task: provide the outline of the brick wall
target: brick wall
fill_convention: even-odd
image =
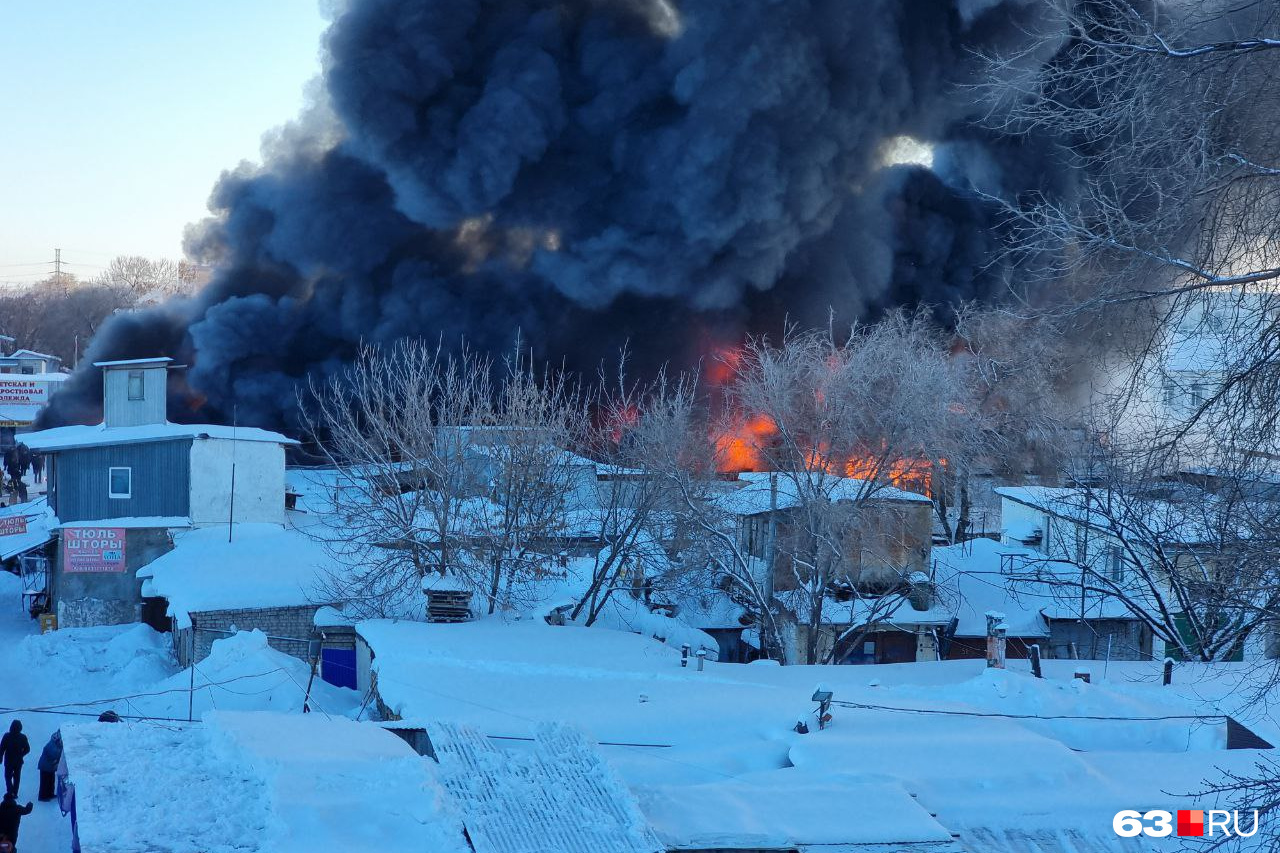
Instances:
[[[191,613],[194,641],[190,632],[183,631],[184,636],[176,642],[180,666],[190,664],[189,654],[193,644],[196,663],[207,657],[214,642],[229,636],[233,629],[243,631],[257,629],[268,635],[268,642],[271,647],[306,661],[308,654],[308,640],[315,634],[314,617],[319,605],[301,605],[295,606],[206,611]]]

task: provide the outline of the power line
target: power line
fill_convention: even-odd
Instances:
[[[29,713],[59,713],[61,709],[100,705],[114,704],[140,698],[148,698],[178,693],[190,693],[189,688],[183,687],[163,690],[132,694],[116,697],[73,702],[68,702],[35,707],[19,708],[0,707],[0,714]],[[282,666],[262,673],[238,676],[218,682],[208,682],[196,688],[217,687],[252,678],[259,678],[282,671]]]
[[[1149,722],[1179,720],[1227,720],[1227,714],[1201,715],[1122,716],[1081,715],[1057,715],[1013,714],[997,712],[964,711],[958,710],[908,708],[877,705],[837,700],[833,700],[831,704],[842,707],[856,709],[931,715],[1028,720],[1077,720],[1135,722]]]

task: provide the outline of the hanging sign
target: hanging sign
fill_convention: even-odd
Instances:
[[[125,558],[126,530],[122,528],[63,528],[62,536],[63,573],[123,573],[125,569]]]

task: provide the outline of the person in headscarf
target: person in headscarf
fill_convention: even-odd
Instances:
[[[42,803],[55,799],[55,776],[63,750],[62,738],[60,731],[55,731],[43,749],[38,764],[40,782],[38,798]]]

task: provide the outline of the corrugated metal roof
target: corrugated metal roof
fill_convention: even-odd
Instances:
[[[649,827],[629,790],[577,730],[561,725],[539,726],[531,751],[501,751],[477,731],[461,725],[438,723],[426,727],[441,770],[441,780],[456,804],[476,853],[530,853],[535,850],[562,853],[659,853],[665,849]]]

